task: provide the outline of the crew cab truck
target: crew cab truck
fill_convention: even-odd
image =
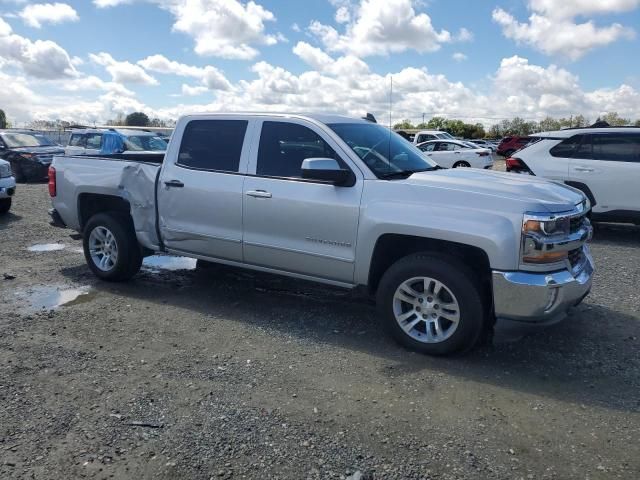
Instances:
[[[590,206],[583,192],[547,180],[490,171],[440,169],[409,142],[384,127],[368,121],[333,115],[249,114],[201,114],[180,118],[161,164],[142,160],[56,156],[49,174],[53,223],[82,233],[85,259],[96,276],[109,281],[125,281],[138,273],[144,255],[160,251],[349,288],[365,286],[375,295],[382,323],[401,344],[427,354],[446,354],[471,348],[497,318],[536,323],[556,322],[589,293],[594,268],[587,243],[593,233],[587,215]]]

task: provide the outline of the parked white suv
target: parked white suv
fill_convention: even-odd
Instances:
[[[416,133],[413,140],[414,146],[431,140],[455,140],[455,137],[448,133],[449,132],[434,130],[423,130]]]
[[[607,128],[593,128],[571,129],[535,134],[540,140],[517,152],[514,157],[506,160],[506,171],[529,174],[556,180],[579,189],[586,194],[592,204],[592,219],[596,221],[610,221],[640,224],[640,191],[638,184],[640,177],[640,129],[632,127],[609,127]]]

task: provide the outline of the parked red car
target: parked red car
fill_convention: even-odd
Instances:
[[[505,157],[510,157],[514,152],[523,148],[535,139],[533,137],[523,136],[510,136],[502,139],[497,149],[497,153]]]

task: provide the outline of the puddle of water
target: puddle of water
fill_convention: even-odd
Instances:
[[[66,245],[59,243],[51,243],[49,244],[36,244],[31,246],[27,248],[28,251],[33,252],[46,252],[62,250],[66,248]]]
[[[72,288],[63,288],[52,286],[45,286],[43,287],[35,287],[23,292],[17,292],[16,294],[27,301],[29,305],[32,309],[40,310],[44,309],[46,310],[55,309],[64,306],[71,306],[86,303],[96,298],[97,292],[93,291],[87,286]]]
[[[197,260],[192,258],[175,256],[161,255],[154,255],[145,258],[143,261],[143,268],[148,271],[154,272],[158,272],[162,270],[176,271],[181,270],[195,270]]]

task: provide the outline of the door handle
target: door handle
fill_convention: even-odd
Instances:
[[[178,180],[171,180],[169,181],[165,181],[164,183],[167,188],[172,187],[180,188],[184,187],[184,183]]]
[[[245,195],[250,196],[256,198],[272,198],[272,194],[269,192],[262,190],[253,190],[251,191],[247,191]]]
[[[581,167],[574,167],[574,170],[582,172],[593,172],[594,170],[593,168]]]

